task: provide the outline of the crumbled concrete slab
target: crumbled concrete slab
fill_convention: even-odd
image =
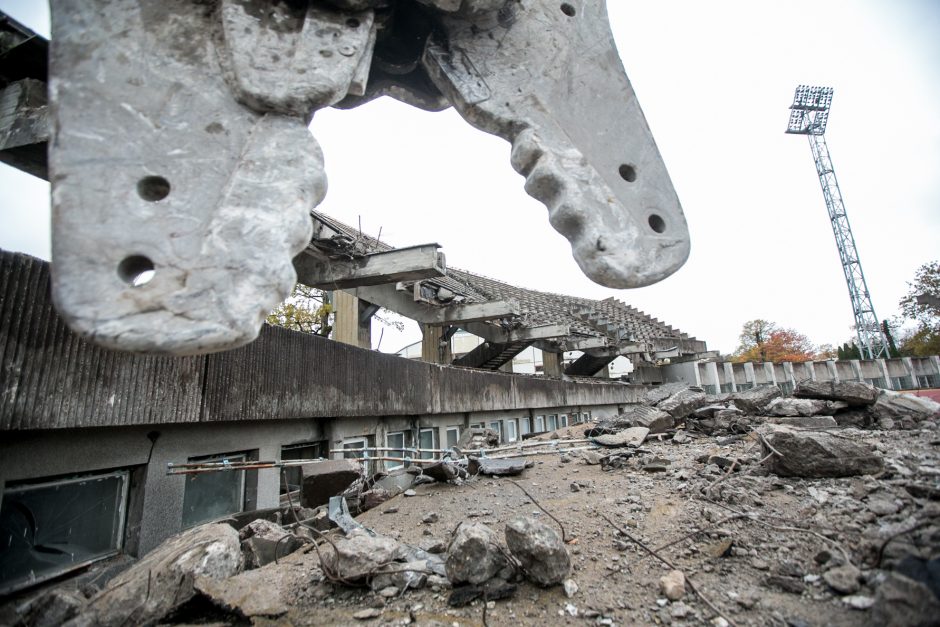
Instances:
[[[825,429],[838,427],[838,424],[833,416],[810,415],[812,416],[773,416],[765,418],[768,423],[805,429]]]
[[[776,426],[763,433],[765,441],[764,454],[769,455],[772,451],[767,444],[779,453],[772,456],[768,461],[768,469],[777,475],[808,478],[841,477],[879,473],[884,466],[882,457],[866,444],[823,432],[811,431],[797,431],[787,427]]]
[[[804,381],[799,383],[794,391],[793,396],[797,398],[803,398],[842,401],[851,406],[867,406],[875,403],[878,396],[878,389],[866,383],[857,381]]]
[[[614,434],[606,434],[595,437],[593,441],[602,446],[609,447],[640,447],[650,433],[650,429],[646,427],[638,426],[629,428]]]

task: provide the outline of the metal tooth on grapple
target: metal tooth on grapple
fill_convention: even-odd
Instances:
[[[513,166],[526,177],[526,191],[548,207],[551,224],[570,241],[575,259],[586,275],[600,284],[617,288],[646,286],[673,274],[689,256],[689,237],[684,215],[658,150],[618,56],[602,2],[585,2],[580,5],[544,1],[507,4],[502,11],[457,14],[442,18],[443,35],[427,47],[424,62],[431,78],[470,124],[513,142]]]

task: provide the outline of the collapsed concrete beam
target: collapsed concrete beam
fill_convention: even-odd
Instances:
[[[477,322],[472,322],[462,325],[463,330],[480,337],[491,343],[505,343],[526,341],[530,342],[544,339],[563,338],[571,334],[569,325],[557,324],[545,325],[509,330],[503,329],[494,325]]]
[[[594,376],[603,369],[619,355],[609,354],[601,356],[597,356],[586,353],[570,364],[565,370],[565,374],[571,376]]]
[[[437,307],[421,302],[415,302],[410,293],[399,291],[392,285],[358,287],[348,291],[369,302],[377,304],[398,314],[427,325],[461,325],[465,323],[517,316],[522,312],[518,302],[513,300],[465,304],[455,304]]]
[[[329,290],[378,285],[444,276],[446,272],[445,256],[438,251],[438,244],[426,244],[418,246],[374,253],[356,259],[330,259],[325,255],[315,254],[308,249],[293,259],[293,264],[298,276],[298,282],[313,287]]]

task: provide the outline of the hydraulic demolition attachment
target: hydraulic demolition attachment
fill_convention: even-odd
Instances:
[[[616,50],[602,0],[82,0],[53,0],[50,63],[51,129],[49,163],[53,212],[53,297],[63,318],[77,331],[108,347],[182,355],[229,349],[254,340],[266,314],[289,293],[296,280],[292,259],[300,253],[314,255],[310,212],[326,194],[322,152],[307,127],[316,110],[331,106],[349,108],[385,94],[429,111],[454,106],[471,125],[512,142],[511,165],[525,177],[525,190],[548,207],[550,223],[570,241],[574,257],[586,275],[602,285],[621,289],[651,284],[675,272],[689,256],[689,237],[680,204]]]

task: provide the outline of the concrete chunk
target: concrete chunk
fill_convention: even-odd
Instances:
[[[480,584],[492,578],[509,564],[500,549],[498,536],[491,528],[479,523],[463,523],[458,528],[445,555],[445,568],[448,579],[455,585],[463,583]]]
[[[559,584],[567,577],[571,567],[570,558],[561,538],[555,529],[531,517],[519,516],[507,522],[505,530],[507,546],[514,557],[520,561],[523,570],[528,578],[539,585],[548,586]]]
[[[633,447],[639,447],[643,443],[650,432],[650,428],[637,426],[629,428],[614,434],[606,434],[598,436],[593,440],[604,447],[622,447],[626,446]]]
[[[331,496],[339,495],[355,481],[360,477],[360,467],[357,461],[345,459],[313,463],[302,466],[304,474],[301,495],[301,504],[305,507],[314,508],[328,503]]]
[[[658,403],[656,408],[667,413],[675,420],[682,420],[696,410],[710,403],[709,398],[701,388],[693,387],[689,387],[673,394],[668,398]]]
[[[747,413],[756,414],[761,414],[772,400],[781,396],[782,394],[781,390],[775,385],[764,385],[745,390],[734,394],[732,399],[736,407]]]
[[[775,424],[805,429],[825,429],[839,427],[833,416],[772,416],[767,419],[771,424]]]
[[[796,431],[788,427],[776,426],[764,433],[767,442],[783,456],[774,455],[768,460],[770,471],[778,475],[810,478],[841,477],[879,473],[883,467],[883,460],[868,445],[822,432]],[[771,451],[764,445],[763,455],[768,455]]]
[[[788,398],[775,398],[765,409],[765,413],[772,416],[803,416],[828,415],[848,408],[848,404],[841,401],[829,401],[818,399]]]
[[[251,569],[258,568],[272,562],[276,561],[275,557],[282,558],[299,548],[302,544],[301,540],[277,524],[263,519],[258,519],[245,526],[239,533],[246,568]]]
[[[863,406],[875,404],[878,396],[878,389],[866,383],[855,381],[804,381],[799,383],[794,392],[795,397],[802,398],[843,401],[852,406]]]

